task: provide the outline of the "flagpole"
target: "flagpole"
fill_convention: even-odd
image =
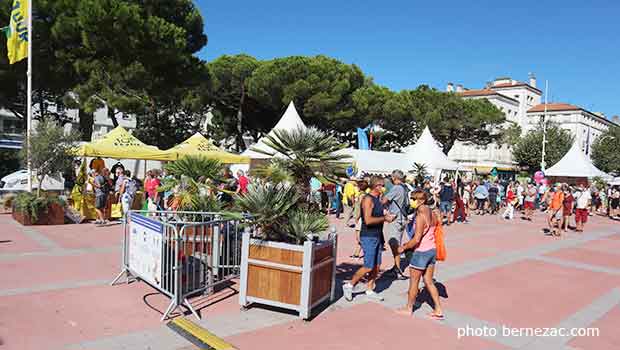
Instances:
[[[27,73],[27,98],[26,143],[27,165],[28,179],[27,186],[29,192],[32,192],[32,169],[31,162],[30,145],[32,117],[32,43],[33,39],[32,30],[32,13],[33,1],[29,1],[28,6],[27,27],[28,25],[28,40]]]

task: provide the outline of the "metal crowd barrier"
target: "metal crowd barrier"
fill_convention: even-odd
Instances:
[[[219,213],[195,212],[149,211],[133,210],[128,213],[128,217],[123,226],[122,272],[110,283],[114,285],[121,277],[126,276],[128,283],[132,277],[146,283],[172,300],[160,320],[165,320],[171,312],[180,306],[185,306],[199,319],[201,318],[189,301],[190,297],[200,294],[207,295],[213,293],[217,286],[239,277],[240,269],[243,228],[248,227],[244,220],[223,219]]]

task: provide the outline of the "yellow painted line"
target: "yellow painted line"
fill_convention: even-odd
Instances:
[[[189,335],[193,337],[200,342],[206,345],[211,349],[220,350],[237,350],[234,346],[227,342],[200,326],[191,321],[184,318],[177,318],[171,321],[175,326],[184,331]]]

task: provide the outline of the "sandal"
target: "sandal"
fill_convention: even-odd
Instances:
[[[436,320],[444,320],[445,318],[445,316],[443,314],[439,315],[432,312],[428,314],[429,318]]]

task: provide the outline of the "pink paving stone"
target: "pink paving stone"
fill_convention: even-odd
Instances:
[[[616,239],[598,239],[600,240],[595,240],[587,242],[581,245],[580,244],[580,248],[597,250],[606,252],[611,253],[620,254],[620,240]]]
[[[508,227],[506,228],[498,228],[498,233],[494,235],[474,236],[476,237],[467,238],[465,245],[459,245],[462,247],[469,247],[491,249],[499,251],[511,251],[525,249],[552,241],[539,230],[535,235],[530,232],[525,232],[516,227]]]
[[[441,263],[441,265],[451,266],[455,266],[464,263],[472,261],[479,260],[497,255],[494,252],[490,251],[477,250],[460,246],[452,247],[449,244],[446,249],[447,253],[447,258],[445,262]]]
[[[493,269],[460,279],[456,279],[446,283],[447,292],[449,297],[445,302],[445,307],[485,320],[514,327],[550,327],[576,312],[610,290],[620,285],[620,278],[612,275],[570,268],[538,261],[528,260]]]
[[[38,256],[30,257],[26,259],[18,259],[7,261],[0,261],[0,289],[11,289],[41,286],[41,285],[92,280],[108,279],[111,281],[120,270],[120,250],[119,252],[109,253],[86,254],[66,256],[48,256],[44,257]]]
[[[163,326],[159,320],[170,300],[143,283],[134,283],[129,285],[87,287],[39,293],[17,295],[0,298],[0,334],[4,343],[2,349],[9,350],[50,349],[69,344],[74,344],[99,338],[125,334]],[[226,294],[202,299],[203,307],[218,300],[222,300],[202,310],[204,318],[234,311],[239,312],[237,300],[233,297],[222,299]],[[143,298],[154,308],[160,312],[155,311],[144,302]],[[231,294],[230,289],[222,293]]]
[[[2,214],[0,217],[0,241],[8,241],[6,242],[0,243],[0,253],[20,253],[42,251],[46,249],[40,245],[40,244],[30,238],[22,232],[20,228],[8,220],[13,220],[10,215]],[[21,226],[20,224],[16,223],[16,224]]]
[[[60,245],[61,247],[70,249],[89,248],[96,248],[116,246],[120,246],[122,241],[122,225],[118,224],[104,227],[98,227],[89,223],[83,224],[62,225],[50,226],[35,226],[36,230]]]
[[[608,236],[605,238],[612,240],[620,240],[620,234],[616,234]]]
[[[620,306],[616,306],[601,318],[587,327],[598,328],[599,330],[599,336],[583,337],[578,337],[569,342],[568,345],[575,349],[586,349],[609,350],[616,350],[620,348],[620,332],[618,332],[618,326],[620,323]]]
[[[111,287],[106,286],[82,288],[12,296],[0,298],[0,314],[9,315],[0,326],[0,334],[6,335],[4,341],[7,349],[29,349],[48,348],[108,336],[155,327],[159,324],[158,314],[142,303],[142,296],[151,292],[144,285],[135,285]],[[147,299],[160,310],[165,307],[165,299],[157,294]]]
[[[331,350],[342,349],[409,349],[413,348],[426,349],[498,349],[506,348],[499,344],[488,340],[477,338],[465,338],[457,339],[457,331],[433,321],[398,315],[393,311],[375,303],[367,303],[340,310],[336,312],[325,312],[310,322],[295,321],[233,336],[225,339],[240,349],[264,350],[289,349],[327,349]]]
[[[564,260],[573,261],[581,263],[606,267],[620,269],[620,257],[618,253],[606,252],[588,249],[576,248],[567,248],[546,254],[546,256],[557,258]]]

